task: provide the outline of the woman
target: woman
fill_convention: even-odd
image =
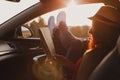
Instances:
[[[90,40],[88,46],[88,51],[87,49],[83,56],[78,56],[81,58],[76,62],[77,66],[73,63],[71,62],[66,58],[60,55],[56,55],[57,58],[61,64],[63,64],[64,67],[67,67],[67,69],[72,70],[73,74],[73,80],[88,80],[89,77],[92,72],[95,68],[101,61],[114,47],[116,43],[117,39],[120,34],[120,13],[117,9],[117,8],[109,6],[104,6],[99,9],[99,10],[96,14],[96,15],[90,18],[92,21],[92,27],[89,32],[90,38]],[[71,35],[70,34],[65,27],[67,26],[63,23],[62,23],[58,26],[60,27],[53,32],[58,33],[54,36],[60,39],[61,44],[66,48],[66,51],[69,46],[74,46],[72,55],[73,53],[74,55],[74,49],[77,49],[78,51],[78,46],[74,45],[71,45],[75,42],[76,45],[78,40]],[[79,40],[79,42],[78,42],[80,46],[79,47],[79,51],[83,50],[82,45]],[[67,41],[71,40],[70,41],[70,42]],[[63,37],[65,36],[65,38]],[[80,54],[82,54],[81,52]],[[64,33],[64,36],[63,35]]]

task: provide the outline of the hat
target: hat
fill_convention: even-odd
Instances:
[[[120,12],[117,10],[118,9],[110,6],[102,6],[99,10],[93,17],[89,17],[90,20],[95,20],[105,24],[107,24],[111,26],[118,26],[120,30],[120,26],[117,25],[120,25]]]

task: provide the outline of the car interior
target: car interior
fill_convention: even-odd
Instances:
[[[95,69],[91,74],[90,79],[91,80],[119,80],[119,76],[120,72],[119,68],[120,66],[120,55],[119,57],[120,49],[120,45],[119,47],[120,43],[120,35],[116,43],[116,45],[112,51],[107,55],[106,56],[101,62]]]
[[[45,18],[42,17],[42,16],[49,13],[49,12],[53,12],[57,10],[60,11],[62,11],[59,9],[63,9],[69,1],[70,0],[40,0],[40,2],[35,4],[32,6],[26,9],[0,25],[0,79],[3,80],[39,80],[38,77],[40,75],[37,75],[37,78],[35,74],[38,74],[33,71],[34,64],[35,65],[39,65],[37,61],[38,61],[39,57],[45,58],[44,57],[46,56],[43,48],[43,44],[42,41],[39,36],[39,30],[38,26],[41,25],[46,27],[48,25],[41,21]],[[120,35],[119,37],[114,48],[100,63],[94,70],[91,74],[89,78],[89,80],[120,80],[119,73],[120,75],[120,68],[119,70],[120,64]],[[88,39],[86,33],[89,29],[88,25],[87,28],[86,32],[83,32],[86,34],[81,35],[78,30],[79,28],[78,26],[74,27],[69,27],[70,31],[77,37],[82,37],[83,41],[84,40]],[[74,0],[78,2],[78,4],[88,4],[88,5],[92,3],[100,3],[102,2],[106,4],[110,4],[105,0]],[[11,1],[19,3],[21,1],[19,0],[8,0],[6,1]],[[41,22],[38,24],[36,20],[35,22],[36,19],[40,20]],[[44,79],[42,80],[46,80],[48,79]],[[113,2],[115,1],[113,0],[112,0]],[[58,80],[60,79],[55,79]]]

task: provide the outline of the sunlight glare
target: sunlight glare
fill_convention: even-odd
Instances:
[[[91,22],[92,24],[91,20],[88,19],[88,17],[92,16],[98,11],[101,6],[102,6],[104,5],[100,3],[98,4],[99,3],[93,4],[91,4],[77,5],[78,4],[74,1],[76,0],[70,0],[72,1],[68,4],[66,9],[65,9],[67,20],[66,18],[67,21],[65,22],[67,22],[69,26],[80,26],[87,25],[91,26]]]
[[[69,4],[68,3],[67,7],[72,7],[77,6],[74,0],[71,0]]]
[[[66,22],[68,26],[81,26],[86,25],[91,26],[91,20],[88,19],[88,17],[90,17],[94,15],[99,9],[102,5],[103,6],[104,5],[100,3],[94,4],[90,4],[78,5],[77,6],[75,2],[71,1],[67,6],[68,7],[64,8],[50,12],[46,14],[41,16],[43,19],[44,17],[45,22],[47,23],[50,16],[54,16],[55,18],[55,22],[56,24],[56,19],[59,12],[61,11],[65,11],[66,15]]]
[[[103,7],[103,4],[102,3],[90,4],[79,5],[74,1],[76,0],[71,0],[67,6],[68,7],[66,7],[62,9],[56,10],[48,13],[44,15],[41,16],[45,19],[46,24],[47,23],[50,16],[54,16],[55,18],[55,22],[56,24],[56,19],[58,14],[60,11],[64,11],[66,14],[66,22],[68,26],[81,26],[86,25],[91,26],[91,22],[92,24],[91,20],[88,19],[88,17],[90,17],[94,15],[99,9],[102,5]]]

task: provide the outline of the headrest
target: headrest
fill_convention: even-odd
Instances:
[[[118,28],[120,29],[120,27],[118,27],[118,25],[120,25],[120,17],[120,12],[117,10],[118,9],[110,6],[102,6],[99,10],[94,16],[89,18],[89,19],[98,21],[102,23],[107,24],[111,26],[117,26],[117,29]]]
[[[117,42],[117,48],[120,56],[120,34]]]

